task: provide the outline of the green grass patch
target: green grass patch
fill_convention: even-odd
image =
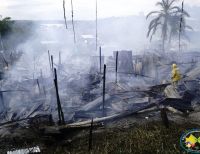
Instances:
[[[179,140],[182,133],[189,129],[198,128],[196,125],[187,123],[183,124],[179,124],[171,123],[170,128],[166,129],[161,122],[152,122],[146,124],[134,126],[133,128],[123,129],[107,129],[100,133],[94,133],[93,140],[93,150],[89,152],[88,149],[88,135],[85,135],[85,137],[79,138],[65,145],[59,146],[59,145],[52,147],[47,150],[47,153],[64,154],[64,153],[79,154],[85,154],[89,153],[96,154],[178,154],[182,152],[179,145]]]

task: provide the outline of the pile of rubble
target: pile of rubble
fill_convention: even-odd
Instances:
[[[93,60],[91,70],[86,73],[63,73],[68,66],[63,64],[57,65],[58,87],[58,92],[62,110],[66,124],[62,126],[62,129],[66,128],[83,127],[90,127],[91,119],[96,123],[112,120],[122,117],[151,110],[153,112],[160,112],[161,109],[165,108],[176,113],[180,113],[187,114],[191,112],[198,112],[200,101],[199,92],[200,94],[199,83],[200,67],[198,66],[199,62],[192,59],[186,59],[184,63],[176,61],[184,77],[176,90],[170,83],[171,64],[175,62],[176,59],[164,58],[158,54],[150,53],[146,53],[141,59],[140,55],[133,55],[131,51],[120,51],[114,53],[113,57],[94,57],[98,59]],[[58,120],[58,98],[56,94],[56,89],[54,83],[54,74],[52,71],[52,75],[48,77],[41,76],[36,79],[28,79],[20,81],[13,81],[6,78],[1,80],[0,103],[1,114],[0,117],[0,127],[4,130],[2,126],[20,123],[29,127],[33,123],[34,119],[38,119],[44,126],[44,121],[47,121],[47,126],[57,124]],[[103,66],[104,62],[107,65],[106,82],[103,73]],[[0,131],[0,136],[6,136],[5,131]],[[103,82],[105,82],[105,86],[103,89]],[[165,57],[171,57],[170,54]],[[11,132],[14,130],[12,126]]]

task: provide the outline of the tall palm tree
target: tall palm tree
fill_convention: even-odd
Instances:
[[[156,5],[160,7],[160,10],[150,12],[146,17],[147,20],[151,15],[156,15],[151,21],[149,25],[148,30],[147,37],[150,37],[150,41],[151,41],[153,37],[158,30],[159,29],[161,30],[162,46],[163,51],[165,51],[165,42],[168,38],[170,43],[172,36],[176,35],[180,28],[180,22],[184,22],[184,23],[182,27],[182,31],[184,31],[184,29],[188,27],[185,23],[185,18],[183,17],[189,17],[189,15],[188,13],[177,6],[175,6],[175,2],[179,0],[162,0],[161,2],[157,2]],[[180,19],[182,18],[183,20],[181,21]],[[174,33],[175,32],[177,33]],[[172,35],[173,34],[175,35]]]

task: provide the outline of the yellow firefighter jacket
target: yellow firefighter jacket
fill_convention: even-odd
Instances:
[[[179,69],[176,64],[173,64],[172,67],[172,82],[176,82],[180,80],[181,79],[181,75]]]

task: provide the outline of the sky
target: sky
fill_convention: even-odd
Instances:
[[[62,4],[63,0],[0,0],[0,15],[4,16],[9,16],[13,19],[18,20],[63,20],[63,11]],[[98,0],[98,17],[101,18],[113,17],[133,15],[137,15],[142,13],[146,14],[150,11],[156,9],[155,4],[158,0]],[[74,16],[75,20],[90,20],[95,19],[95,0],[73,0],[74,8]],[[71,0],[66,0],[66,15],[68,20],[72,19],[71,18]],[[185,4],[192,6],[200,6],[200,0],[185,0]],[[179,0],[179,5],[181,3]]]

